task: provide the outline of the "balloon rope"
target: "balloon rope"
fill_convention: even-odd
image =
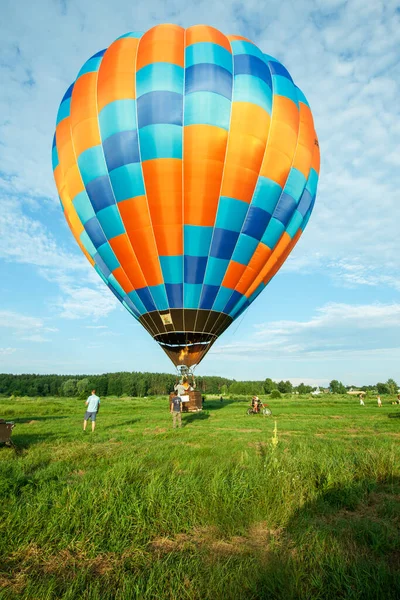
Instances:
[[[243,314],[237,326],[232,335],[233,336],[234,336],[239,328],[248,312],[248,309],[246,309]]]

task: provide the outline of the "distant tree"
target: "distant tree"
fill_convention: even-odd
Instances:
[[[121,376],[121,393],[125,395],[135,396],[136,392],[135,373],[122,373]]]
[[[283,393],[291,393],[293,389],[293,387],[290,381],[286,380],[288,381],[281,381],[279,382],[277,387],[280,392]]]
[[[264,390],[266,394],[270,394],[274,389],[277,389],[277,384],[270,378],[266,378],[265,382],[264,383]]]
[[[232,394],[242,395],[251,394],[252,392],[248,390],[248,385],[247,387],[246,382],[242,382],[238,381],[240,382],[233,382],[229,388],[229,393]]]
[[[346,392],[346,388],[343,384],[343,383],[337,380],[332,380],[329,385],[330,389],[333,394],[345,394]]]
[[[143,397],[148,395],[148,381],[146,377],[145,376],[141,376],[137,383],[137,392],[138,396]]]
[[[122,392],[122,386],[121,373],[112,373],[108,375],[108,395],[115,396],[121,396]]]
[[[96,394],[100,397],[103,397],[108,395],[108,376],[106,375],[100,375],[98,376],[92,376],[91,379],[91,387],[96,390]]]
[[[69,379],[65,381],[64,381],[61,387],[62,395],[67,397],[74,396],[76,395],[77,391],[77,380],[75,379]]]
[[[227,384],[223,384],[221,387],[221,391],[220,389],[221,394],[226,395],[228,392],[228,388]]]
[[[398,386],[394,379],[389,378],[386,383],[386,385],[388,389],[388,393],[393,395],[397,394]]]
[[[312,386],[306,385],[303,383],[301,383],[295,388],[298,393],[301,394],[301,395],[310,393],[312,390]]]
[[[77,389],[77,393],[81,396],[88,394],[90,390],[90,382],[88,378],[85,378],[78,380],[76,385]]]
[[[376,384],[376,386],[378,394],[386,394],[390,393],[389,390],[388,386],[386,383],[382,383],[380,382]]]
[[[281,398],[281,394],[279,390],[277,389],[273,389],[270,395],[271,398],[274,399]]]

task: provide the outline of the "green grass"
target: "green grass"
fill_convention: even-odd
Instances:
[[[83,403],[75,399],[0,399],[0,416],[16,422],[13,437],[18,451],[0,447],[0,599],[183,599],[237,600],[258,599],[396,599],[400,597],[400,419],[387,418],[400,409],[387,403],[379,410],[374,399],[361,408],[355,398],[329,396],[312,400],[305,398],[270,400],[273,417],[245,416],[246,403],[207,401],[203,413],[183,415],[183,429],[173,430],[166,398],[104,399],[94,433],[82,433]],[[275,420],[277,424],[277,446],[272,443]]]

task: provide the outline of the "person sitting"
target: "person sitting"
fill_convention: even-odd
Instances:
[[[257,413],[259,412],[259,408],[260,400],[258,396],[254,395],[252,398],[252,404],[254,412]]]

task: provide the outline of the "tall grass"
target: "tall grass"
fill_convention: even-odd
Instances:
[[[17,422],[13,437],[18,450],[0,449],[0,561],[0,598],[175,599],[350,598],[400,598],[400,476],[399,419],[387,419],[394,407],[359,406],[354,399],[330,397],[320,399],[286,399],[270,401],[273,417],[245,416],[246,403],[206,401],[204,413],[183,415],[183,429],[173,430],[166,399],[106,399],[102,405],[95,432],[82,432],[83,406],[78,400],[43,399],[0,402],[0,415]]]

